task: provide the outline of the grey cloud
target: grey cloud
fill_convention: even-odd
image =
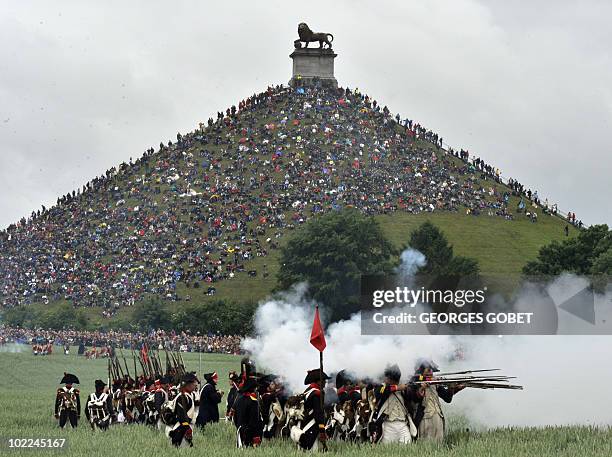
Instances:
[[[199,122],[270,84],[286,83],[291,75],[289,57],[297,23],[306,20],[317,30],[330,31],[335,35],[336,75],[342,86],[359,87],[404,116],[412,118],[440,133],[451,145],[468,149],[527,185],[589,223],[612,222],[612,208],[608,203],[612,162],[609,156],[612,113],[611,62],[609,47],[612,33],[606,21],[612,14],[612,5],[605,2],[529,2],[520,8],[503,1],[450,0],[429,2],[382,1],[304,2],[112,2],[17,2],[4,6],[0,18],[0,226],[7,225],[119,163],[182,132],[193,130]]]

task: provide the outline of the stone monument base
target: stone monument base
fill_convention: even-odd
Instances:
[[[306,48],[298,48],[290,56],[293,61],[293,72],[292,77],[289,82],[290,86],[294,87],[318,85],[325,87],[334,88],[338,88],[338,83],[334,76],[334,58],[337,56],[332,49]]]

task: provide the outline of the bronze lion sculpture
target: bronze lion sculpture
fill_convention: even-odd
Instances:
[[[319,47],[320,49],[324,48],[324,45],[331,49],[331,44],[333,40],[333,35],[329,33],[318,32],[316,33],[312,31],[306,23],[300,23],[298,26],[298,33],[299,39],[294,42],[295,47],[298,49],[302,47],[302,42],[304,42],[307,49],[309,42],[319,42]]]

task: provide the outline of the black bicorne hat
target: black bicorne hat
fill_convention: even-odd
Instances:
[[[102,389],[107,385],[103,381],[98,379],[99,380],[95,380],[95,388],[98,389]]]
[[[65,372],[63,377],[60,382],[62,384],[79,384],[80,382],[77,376],[73,374],[67,373]]]
[[[308,371],[304,381],[305,386],[306,385],[311,384],[316,382],[320,382],[321,378],[321,374],[324,380],[332,379],[324,372],[320,372],[322,371],[318,368],[316,369],[310,370]]]

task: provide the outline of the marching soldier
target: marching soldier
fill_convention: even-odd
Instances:
[[[106,430],[114,419],[115,415],[112,402],[112,396],[105,390],[106,384],[100,380],[95,380],[95,393],[92,393],[88,396],[85,411],[86,416],[91,425],[92,429]]]
[[[243,382],[234,404],[234,422],[237,429],[237,448],[252,447],[257,447],[261,444],[264,425],[256,392],[257,388],[257,380],[253,377],[248,377]]]
[[[452,387],[441,385],[433,385],[425,383],[414,386],[414,395],[411,396],[416,406],[414,413],[414,420],[418,430],[419,439],[425,440],[442,441],[444,436],[445,428],[445,420],[440,401],[440,397],[447,403],[451,402],[454,395],[466,386],[459,384]],[[434,379],[433,374],[435,371],[439,371],[438,366],[432,360],[426,359],[419,359],[415,367],[415,372],[414,381],[429,381]]]
[[[325,417],[322,404],[321,378],[324,384],[330,377],[319,369],[316,369],[308,371],[303,384],[308,386],[304,393],[304,417],[300,423],[299,437],[297,441],[301,449],[317,451],[320,442],[324,450],[326,446],[327,437],[325,429]]]
[[[193,443],[192,439],[193,433],[192,424],[194,419],[196,403],[194,392],[196,389],[198,380],[194,373],[186,373],[181,381],[180,392],[174,401],[175,426],[166,428],[167,435],[170,439],[172,444],[177,447],[193,447]]]
[[[65,384],[65,386],[57,390],[54,413],[55,418],[59,420],[59,427],[64,428],[68,420],[72,428],[76,428],[80,417],[81,408],[80,401],[80,391],[73,386],[73,384],[79,384],[79,380],[77,376],[65,372],[64,375],[60,382],[61,384]]]
[[[375,391],[377,406],[374,415],[376,423],[375,441],[379,440],[383,443],[395,443],[408,444],[412,442],[412,438],[416,437],[417,431],[416,427],[407,408],[408,402],[406,395],[407,385],[400,384],[401,372],[397,365],[387,366],[384,373],[385,381],[383,385]]]

